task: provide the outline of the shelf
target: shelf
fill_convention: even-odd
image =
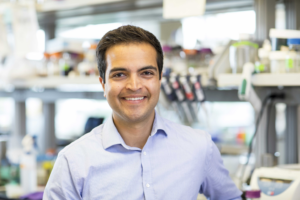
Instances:
[[[103,4],[119,2],[124,1],[124,0],[84,0],[86,1],[75,0],[69,1],[71,0],[61,1],[56,1],[50,0],[52,1],[46,1],[40,4],[37,4],[36,6],[36,10],[39,12],[60,11],[58,10],[68,10],[76,8],[99,5]]]
[[[288,74],[258,74],[253,76],[252,81],[252,82],[254,86],[269,87],[276,87],[280,86],[295,87],[300,86],[300,73],[292,73]]]
[[[300,85],[300,73],[291,73],[289,74],[256,74],[252,76],[252,83],[254,86],[261,87],[299,87]],[[241,74],[220,74],[218,77],[218,87],[238,87],[241,82]]]
[[[57,77],[45,78],[47,77],[40,78],[36,78],[21,80],[16,80],[9,82],[0,84],[0,89],[4,87],[6,86],[4,85],[11,85],[15,88],[20,89],[32,88],[57,89],[63,91],[103,91],[103,90],[99,82],[99,80],[97,76],[93,77],[69,77],[71,78],[65,77]]]
[[[218,144],[216,145],[220,148],[220,152],[221,154],[236,155],[240,155],[247,152],[248,148],[246,145],[237,145],[239,144],[233,145],[222,144]]]
[[[241,81],[241,75],[239,74],[220,74],[219,76],[218,74],[217,81],[218,87],[222,87],[220,88],[227,87],[238,87]]]

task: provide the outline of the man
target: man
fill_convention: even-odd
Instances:
[[[59,200],[65,199],[72,200],[78,199],[89,200],[101,199],[106,200],[139,200],[143,199],[150,200],[196,200],[199,192],[213,200],[240,199],[241,192],[235,187],[222,163],[222,159],[218,150],[207,133],[174,123],[160,117],[154,110],[159,98],[163,63],[163,53],[159,42],[153,34],[140,28],[128,25],[108,32],[100,41],[97,48],[97,56],[100,75],[99,79],[104,91],[104,95],[113,111],[112,116],[102,125],[94,129],[88,134],[77,140],[60,152],[45,190],[44,199]]]

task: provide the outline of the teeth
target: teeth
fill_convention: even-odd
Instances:
[[[139,97],[135,98],[124,98],[127,100],[136,101],[137,100],[141,100],[145,98],[143,97]]]

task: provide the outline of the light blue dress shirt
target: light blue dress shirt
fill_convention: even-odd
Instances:
[[[196,200],[199,192],[204,194],[208,198],[212,200],[219,200],[240,199],[241,192],[236,187],[230,178],[227,171],[224,167],[219,151],[211,139],[210,135],[200,130],[193,129],[189,127],[177,124],[162,118],[156,113],[151,133],[143,149],[127,146],[116,129],[111,116],[106,122],[71,144],[62,150],[59,154],[44,192],[44,200],[51,200],[144,200]]]

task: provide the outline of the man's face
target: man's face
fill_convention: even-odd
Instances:
[[[131,122],[139,122],[144,120],[151,116],[154,112],[154,109],[158,101],[161,82],[159,76],[159,72],[156,60],[157,53],[153,47],[146,43],[134,43],[130,44],[121,44],[113,46],[106,51],[106,60],[107,66],[105,76],[105,85],[101,77],[99,79],[103,87],[105,97],[106,97],[109,104],[113,110],[113,116],[124,121]]]

